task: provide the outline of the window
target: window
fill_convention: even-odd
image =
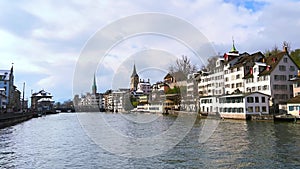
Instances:
[[[247,97],[247,102],[249,103],[253,103],[253,97]]]
[[[265,103],[265,97],[261,97],[262,103]]]
[[[255,112],[260,112],[260,107],[259,106],[255,106]]]
[[[294,111],[294,106],[289,106],[289,111]]]
[[[261,89],[261,86],[258,86],[258,91],[262,90]]]
[[[233,113],[237,113],[237,108],[233,108],[232,111]]]
[[[262,112],[267,112],[267,110],[266,106],[262,106]]]
[[[284,58],[284,63],[287,63],[287,58]]]
[[[291,71],[295,71],[295,67],[294,66],[290,66],[289,70]]]
[[[254,68],[254,72],[257,72],[257,68]]]
[[[259,103],[259,97],[255,97],[255,103]]]
[[[253,107],[248,107],[247,110],[249,112],[253,112]]]
[[[264,85],[263,88],[263,90],[268,90],[269,88],[269,86],[268,85]]]
[[[243,113],[244,109],[243,108],[239,108],[239,113]]]
[[[252,87],[252,92],[254,92],[256,88],[254,87]]]
[[[279,70],[282,71],[286,71],[286,67],[283,65],[279,65]]]
[[[231,88],[234,88],[235,84],[233,84],[232,83]]]
[[[236,79],[240,79],[240,75],[238,75],[240,74],[236,75]]]
[[[274,75],[274,80],[277,81],[286,81],[286,75]]]

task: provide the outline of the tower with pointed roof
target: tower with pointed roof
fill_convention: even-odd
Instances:
[[[133,67],[133,71],[131,76],[130,87],[131,92],[132,91],[136,91],[137,90],[137,86],[139,81],[139,77],[136,71],[136,67],[134,63]]]
[[[234,43],[234,39],[232,39],[233,42],[232,47],[229,53],[233,53],[238,54],[240,52],[238,51],[237,51]]]
[[[94,76],[92,88],[92,94],[96,95],[97,91],[96,78],[94,73]]]
[[[224,56],[223,56],[225,61],[228,61],[226,62],[230,61],[235,58],[239,56],[240,56],[239,53],[239,52],[236,48],[235,46],[234,39],[232,39],[232,47],[230,51],[224,54]]]

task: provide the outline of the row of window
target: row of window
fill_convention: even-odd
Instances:
[[[246,111],[251,113],[254,112],[260,113],[261,112],[267,112],[267,107],[265,106],[256,106],[254,107],[250,106],[246,108]],[[244,109],[242,108],[221,108],[220,107],[219,112],[224,113],[243,113],[244,111]]]
[[[246,111],[249,112],[255,112],[253,111],[258,112],[267,112],[267,107],[265,106],[259,107],[261,106],[256,106],[254,107],[250,106],[246,108]]]
[[[276,90],[287,90],[287,85],[273,85],[273,89]]]
[[[286,94],[275,94],[274,97],[276,99],[280,99],[284,100],[288,99],[288,95]]]
[[[286,81],[290,79],[294,77],[294,75],[289,75],[287,80],[287,75],[274,75],[274,80],[277,81]],[[230,77],[225,77],[225,82],[229,82],[231,80],[241,79],[243,77],[239,74],[237,75],[232,75],[230,79],[228,78]],[[216,79],[212,78],[214,77],[210,78],[202,79],[202,82],[207,82],[211,80],[218,80],[222,79],[224,77],[217,76]],[[261,81],[265,81],[269,80],[269,77],[267,76],[259,76],[261,77],[257,77],[257,82]],[[255,78],[248,78],[244,81],[247,83],[251,83],[255,82],[254,79]]]
[[[286,71],[286,66],[284,65],[279,65],[279,70],[282,71]],[[289,71],[295,71],[295,67],[294,66],[290,66],[289,69]]]
[[[289,106],[289,111],[299,111],[300,110],[300,106]]]
[[[268,80],[268,76],[259,76],[257,79],[258,83],[260,81],[264,81]]]
[[[202,98],[201,103],[206,103],[204,104],[211,103],[212,103],[212,99],[203,99]]]
[[[247,97],[247,103],[254,103],[255,102],[256,103],[260,103],[260,97],[256,96],[257,97]],[[266,98],[265,97],[261,97],[261,103],[265,103],[266,102]]]
[[[251,87],[247,87],[246,91],[248,92],[252,92],[264,90],[269,90],[269,86],[267,85],[262,85],[264,86],[259,86],[255,87],[257,86]]]
[[[244,108],[221,108],[220,107],[219,112],[224,113],[243,113],[244,112]]]
[[[286,81],[287,80],[286,75],[274,75],[274,80],[277,81]]]
[[[224,79],[224,75],[220,75],[218,76],[214,76],[201,79],[202,84],[204,82],[208,82],[214,80],[219,80]]]
[[[232,97],[228,98],[220,98],[219,101],[221,103],[243,103],[243,97]]]
[[[241,70],[241,68],[239,67],[235,68],[229,70],[225,70],[225,74],[236,72]]]

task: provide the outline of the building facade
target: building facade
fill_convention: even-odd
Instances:
[[[3,113],[8,112],[16,112],[21,110],[20,93],[20,92],[14,84],[14,76],[13,65],[10,70],[0,70],[0,89],[2,94],[2,98],[1,107]]]
[[[42,90],[38,92],[32,94],[31,99],[31,110],[34,112],[45,113],[49,113],[54,112],[53,106],[54,102],[53,98],[52,100],[53,95],[52,97],[51,93],[44,91],[46,90]]]

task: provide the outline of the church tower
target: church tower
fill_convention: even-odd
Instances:
[[[136,71],[136,68],[134,63],[133,69],[132,76],[131,74],[130,89],[132,91],[136,91],[137,90],[137,86],[139,81],[139,77]]]
[[[96,82],[95,73],[94,76],[92,88],[92,94],[96,95],[97,91],[97,87]]]

